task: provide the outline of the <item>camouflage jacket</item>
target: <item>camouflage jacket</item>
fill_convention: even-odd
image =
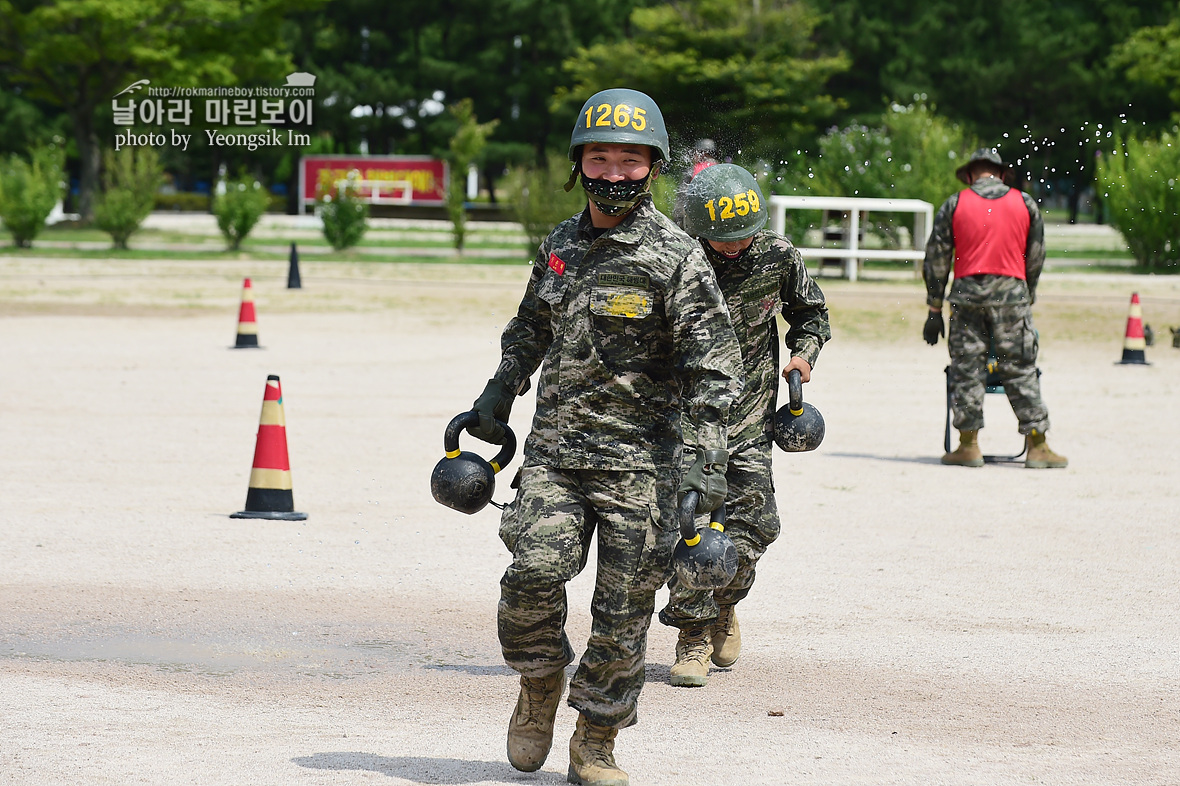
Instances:
[[[1043,220],[1034,200],[1027,194],[1022,194],[1030,219],[1025,255],[1026,282],[1009,276],[991,275],[978,275],[955,279],[947,299],[951,304],[968,305],[997,305],[1030,304],[1035,301],[1035,292],[1045,257]],[[960,196],[957,192],[945,201],[935,216],[932,231],[926,247],[923,272],[927,290],[927,304],[933,308],[941,308],[954,257],[953,216]],[[997,199],[1004,196],[1010,189],[997,178],[983,177],[976,180],[970,188],[986,199]]]
[[[647,197],[620,224],[594,239],[588,210],[558,225],[540,246],[525,295],[502,335],[502,360],[494,375],[518,390],[540,365],[535,418],[524,448],[525,464],[573,469],[649,470],[670,466],[681,446],[680,415],[682,408],[693,422],[699,448],[726,448],[728,412],[742,385],[740,349],[717,281],[699,245],[656,210]]]
[[[823,293],[807,271],[799,251],[785,238],[769,230],[762,230],[756,234],[749,250],[736,261],[719,261],[717,256],[709,255],[728,306],[741,349],[745,376],[744,390],[731,409],[729,419],[729,450],[733,452],[757,443],[769,443],[773,438],[773,419],[781,374],[777,315],[781,313],[787,324],[785,343],[793,357],[797,355],[814,367],[821,348],[832,337]]]

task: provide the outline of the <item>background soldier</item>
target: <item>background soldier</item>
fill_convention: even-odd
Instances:
[[[1020,433],[1026,435],[1026,468],[1066,467],[1068,460],[1049,449],[1045,436],[1049,426],[1048,412],[1042,401],[1037,373],[1038,335],[1033,325],[1031,309],[1044,260],[1043,221],[1033,198],[1005,184],[1012,172],[995,149],[980,148],[955,173],[969,187],[947,199],[937,212],[925,253],[924,272],[929,310],[922,336],[932,346],[946,332],[940,308],[953,260],[954,282],[948,299],[951,305],[949,348],[951,360],[949,376],[954,425],[961,435],[958,448],[940,459],[945,464],[976,467],[984,464],[977,433],[984,426],[983,411],[989,349],[994,348],[998,375],[1018,420]]]
[[[704,686],[707,680],[709,657],[719,667],[729,667],[739,658],[741,641],[734,605],[747,596],[754,582],[756,563],[781,532],[771,472],[773,429],[779,375],[778,312],[790,326],[784,341],[792,356],[781,375],[798,368],[805,383],[823,345],[831,336],[823,293],[808,274],[798,250],[788,240],[765,228],[769,211],[756,180],[747,170],[732,164],[718,164],[700,171],[684,192],[685,230],[698,239],[717,275],[740,343],[745,374],[744,390],[730,411],[727,513],[725,529],[737,548],[739,567],[730,585],[713,591],[690,591],[671,578],[669,603],[659,614],[662,623],[680,628],[671,680],[673,686]],[[685,453],[691,454],[691,436]]]
[[[625,88],[596,93],[582,108],[572,134],[569,155],[574,164],[567,190],[580,178],[590,200],[585,212],[558,225],[540,247],[522,303],[502,334],[502,360],[474,407],[482,420],[473,435],[497,443],[515,396],[523,393],[533,372],[541,365],[534,423],[525,443],[523,466],[513,483],[518,495],[503,513],[500,535],[514,557],[502,579],[497,628],[506,662],[521,674],[521,690],[508,730],[508,759],[520,771],[540,769],[551,746],[554,719],[573,651],[563,629],[567,613],[565,586],[586,564],[591,536],[598,530],[598,569],[592,604],[592,633],[570,685],[568,703],[580,712],[570,746],[569,781],[586,784],[627,784],[627,775],[614,762],[613,747],[617,729],[635,724],[638,699],[644,680],[646,638],[657,590],[669,577],[678,530],[676,479],[681,477],[680,404],[685,402],[695,433],[696,461],[684,476],[678,491],[698,490],[701,511],[716,509],[725,499],[726,423],[730,405],[742,386],[740,352],[717,281],[700,248],[652,205],[648,187],[670,152],[661,111],[648,95]]]

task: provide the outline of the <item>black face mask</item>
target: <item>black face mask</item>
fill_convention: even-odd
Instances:
[[[585,176],[579,165],[575,165],[565,188],[566,192],[571,190],[580,174],[583,187],[589,198],[603,214],[612,217],[622,215],[633,209],[650,189],[650,183],[659,171],[659,162],[655,162],[645,179],[637,181],[626,180],[617,182],[611,182],[605,179],[592,179]]]
[[[609,216],[619,216],[631,210],[648,190],[651,178],[650,174],[642,180],[636,181],[627,180],[614,182],[603,179],[594,179],[588,178],[582,174],[582,186],[588,196],[603,214]]]

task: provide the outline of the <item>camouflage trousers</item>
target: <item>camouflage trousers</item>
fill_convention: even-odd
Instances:
[[[755,580],[756,564],[768,547],[779,535],[781,526],[775,498],[771,469],[771,444],[753,445],[730,456],[726,474],[727,486],[725,532],[735,544],[738,557],[738,568],[733,580],[725,587],[714,590],[691,590],[680,585],[674,574],[669,581],[669,600],[658,616],[663,624],[679,628],[699,627],[717,619],[720,605],[735,604],[747,596]],[[695,456],[694,451],[686,449],[685,466],[690,466]]]
[[[561,470],[541,465],[522,469],[517,497],[504,510],[499,534],[514,558],[501,579],[501,597],[498,608],[498,634],[506,663],[524,676],[539,677],[555,674],[575,658],[564,629],[567,616],[566,583],[586,567],[592,537],[597,530],[597,572],[591,606],[591,634],[570,685],[568,703],[596,724],[620,728],[636,723],[638,698],[644,684],[646,642],[657,591],[670,576],[671,553],[678,538],[675,509],[676,473],[633,471]]]
[[[961,430],[978,430],[984,426],[983,405],[988,373],[987,362],[993,339],[997,362],[996,377],[1002,384],[1019,423],[1019,433],[1028,434],[1035,430],[1044,433],[1049,429],[1048,411],[1042,401],[1037,371],[1038,337],[1032,321],[1031,305],[975,306],[951,304],[948,340],[951,361],[948,380],[954,428]]]

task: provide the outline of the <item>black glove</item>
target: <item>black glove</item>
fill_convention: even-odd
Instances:
[[[479,427],[468,427],[468,433],[477,438],[493,444],[502,444],[504,437],[504,430],[496,421],[507,423],[515,396],[506,383],[494,378],[489,380],[484,390],[474,403],[472,409],[479,414]]]
[[[923,328],[923,338],[929,345],[933,346],[938,343],[939,336],[946,337],[945,326],[941,311],[935,311],[932,310],[928,312],[927,319]]]
[[[727,450],[714,449],[698,451],[694,462],[685,474],[678,490],[678,502],[689,490],[695,490],[700,494],[696,513],[707,513],[715,510],[724,504],[727,493],[727,482],[725,476],[729,455]]]

